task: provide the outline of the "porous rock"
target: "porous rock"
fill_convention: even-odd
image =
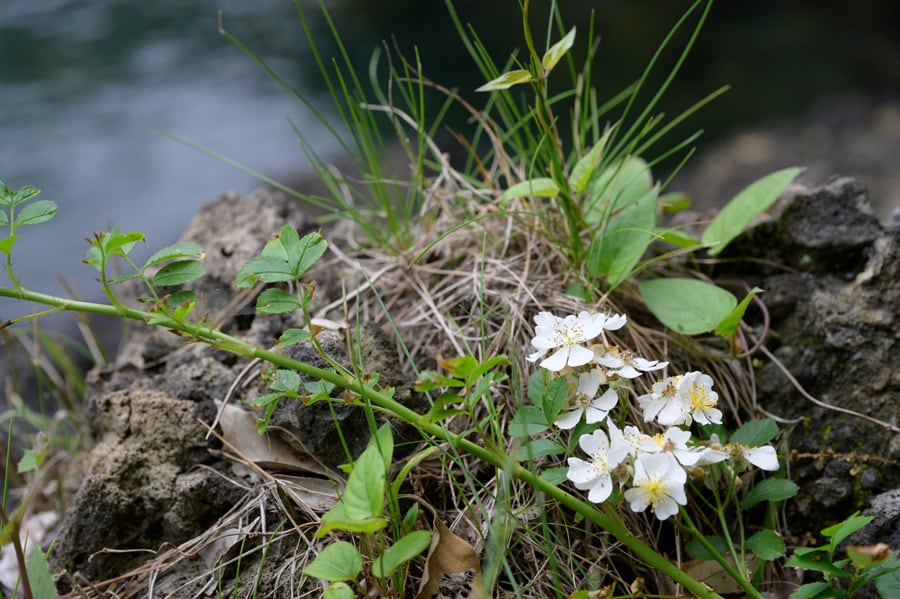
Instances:
[[[834,177],[820,187],[796,186],[767,217],[741,236],[723,254],[723,258],[750,258],[755,260],[721,265],[717,274],[743,279],[747,285],[761,287],[769,318],[767,346],[803,388],[821,402],[874,417],[896,427],[900,421],[900,353],[897,331],[900,314],[900,231],[884,229],[870,208],[864,183],[850,177]],[[791,529],[799,536],[807,532],[817,533],[825,524],[837,522],[864,505],[868,496],[900,487],[899,453],[887,449],[900,446],[896,432],[865,420],[818,406],[807,400],[774,362],[760,359],[757,377],[759,404],[771,413],[797,423],[789,429],[791,478],[802,487],[799,496],[787,504]],[[762,318],[756,313],[757,332],[763,333]]]

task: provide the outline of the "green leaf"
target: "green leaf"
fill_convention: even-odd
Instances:
[[[635,203],[629,206],[611,219],[603,229],[594,238],[589,249],[588,270],[593,276],[605,276],[608,287],[615,287],[630,276],[635,266],[645,252],[652,238],[652,234],[656,224],[656,201],[658,188],[654,187]]]
[[[716,560],[716,556],[712,553],[702,544],[696,539],[692,539],[686,543],[685,548],[689,555],[695,559],[700,560],[709,561]],[[725,556],[729,553],[727,544],[723,538],[715,535],[703,535],[707,541],[720,556]]]
[[[712,246],[708,251],[710,255],[716,255],[722,251],[730,241],[740,234],[749,222],[775,202],[788,185],[803,169],[796,167],[791,167],[770,174],[756,181],[740,192],[725,205],[714,220],[702,234],[701,241],[704,245]]]
[[[789,599],[837,599],[837,589],[834,589],[827,583],[821,581],[802,585],[792,592]]]
[[[354,463],[342,497],[322,518],[323,524],[337,524],[341,529],[350,530],[346,525],[357,525],[367,528],[373,525],[380,527],[386,524],[380,517],[384,510],[386,468],[384,458],[375,444],[371,441],[367,448]]]
[[[746,547],[758,557],[764,560],[769,561],[782,557],[785,553],[785,548],[784,539],[774,531],[766,529],[758,532],[746,539]]]
[[[391,576],[398,567],[419,555],[430,546],[432,533],[428,531],[420,530],[409,533],[400,539],[375,560],[372,566],[372,572],[377,577],[385,578]]]
[[[589,181],[592,174],[600,162],[610,136],[616,127],[613,126],[606,129],[597,144],[579,160],[572,169],[571,173],[568,180],[569,189],[575,192],[579,192],[583,191]]]
[[[258,282],[269,283],[288,281],[293,280],[292,272],[286,260],[280,258],[269,256],[258,256],[248,261],[240,270],[236,278],[235,286],[241,288],[250,288]]]
[[[17,472],[22,473],[34,471],[38,469],[43,461],[46,450],[46,446],[39,450],[31,449],[25,450],[17,466]]]
[[[296,371],[288,369],[277,369],[271,379],[267,379],[270,390],[283,392],[292,391],[298,391],[302,382],[300,375]]]
[[[195,260],[182,260],[169,263],[161,268],[153,277],[152,282],[155,286],[161,287],[179,285],[195,280],[205,275],[206,271],[203,264]]]
[[[832,547],[838,547],[844,540],[855,532],[869,524],[874,518],[870,516],[861,516],[857,512],[841,522],[826,528],[821,531],[822,535],[831,539],[830,543]]]
[[[0,242],[0,251],[4,254],[9,255],[17,239],[17,235],[10,235],[9,237],[3,238]]]
[[[362,556],[353,544],[345,541],[337,541],[327,546],[317,557],[313,562],[307,565],[302,572],[303,575],[321,579],[331,582],[355,580],[362,570]]]
[[[699,241],[685,232],[674,229],[658,229],[653,233],[662,241],[683,249],[695,247],[700,245]]]
[[[139,231],[134,231],[126,233],[121,233],[115,226],[110,232],[101,234],[100,244],[107,255],[115,254],[124,256],[130,252],[138,242],[145,240],[145,234]]]
[[[757,293],[762,292],[762,289],[754,286],[744,298],[717,326],[714,333],[719,336],[728,337],[734,334],[737,329],[750,302]]]
[[[610,215],[636,202],[647,194],[654,186],[651,172],[649,166],[643,159],[631,155],[624,162],[619,161],[610,165],[599,175],[591,186],[583,208],[585,222],[592,224],[600,223]]]
[[[732,434],[729,440],[733,443],[737,443],[749,447],[758,447],[768,443],[778,434],[778,426],[772,419],[766,418],[747,421]]]
[[[327,243],[319,233],[311,233],[301,238],[292,226],[286,224],[280,231],[276,238],[268,241],[260,256],[251,259],[241,268],[236,278],[235,285],[242,288],[251,287],[257,282],[271,283],[285,281],[295,281],[304,273],[323,255],[327,248]]]
[[[295,278],[299,278],[322,257],[327,249],[327,241],[317,232],[310,233],[299,239],[296,230],[286,224],[281,231],[279,239],[286,248],[290,265]]]
[[[8,227],[9,225],[9,218],[7,212],[4,210],[0,210],[0,227]]]
[[[52,218],[57,213],[57,203],[47,200],[38,200],[22,208],[20,212],[16,215],[15,226],[39,224]]]
[[[532,81],[532,75],[529,70],[517,69],[503,74],[476,89],[475,92],[483,92],[507,89],[515,85],[523,83],[527,83]]]
[[[552,484],[557,485],[566,481],[567,477],[568,467],[564,466],[560,467],[556,467],[547,469],[540,474],[540,478]]]
[[[543,390],[541,397],[541,405],[543,412],[544,422],[548,424],[554,422],[568,400],[569,388],[567,380],[563,377],[557,377],[551,381]]]
[[[45,554],[38,548],[31,553],[26,562],[26,569],[31,586],[32,596],[36,598],[47,599],[57,599],[58,597],[54,579],[49,567]]]
[[[295,296],[281,289],[271,288],[263,291],[257,299],[256,310],[262,314],[273,314],[284,313],[294,311],[303,307],[303,303]]]
[[[542,432],[548,428],[543,412],[538,408],[531,406],[522,406],[508,423],[508,433],[515,437],[524,437]]]
[[[355,599],[356,596],[353,590],[346,582],[341,581],[337,581],[331,583],[326,589],[322,599]]]
[[[289,328],[284,331],[279,338],[275,348],[282,348],[290,346],[309,339],[311,334],[306,330],[295,328]]]
[[[526,461],[540,456],[555,455],[559,455],[566,452],[566,448],[550,439],[533,439],[528,441],[519,448],[513,457],[518,461]]]
[[[719,287],[699,280],[682,278],[665,278],[646,281],[639,284],[639,290],[648,308],[660,322],[675,331],[685,335],[695,335],[712,331],[735,308],[737,301],[731,293]]]
[[[500,204],[503,205],[511,199],[522,197],[554,197],[558,195],[560,190],[558,186],[552,178],[535,178],[518,183],[513,185],[503,192],[500,198]]]
[[[823,572],[837,577],[846,578],[850,577],[850,573],[846,571],[831,561],[828,551],[818,548],[797,548],[789,558],[786,563],[787,566],[803,568],[803,569]]]
[[[895,553],[893,556],[883,561],[879,567],[880,572],[874,573],[875,579],[875,585],[881,598],[893,597],[900,597],[900,561]]]
[[[32,185],[26,185],[17,190],[12,190],[1,184],[2,186],[2,193],[0,193],[0,198],[2,198],[2,204],[15,206],[27,201],[41,193],[40,190]]]
[[[564,55],[571,49],[574,44],[576,29],[574,26],[563,38],[548,49],[545,53],[542,59],[542,66],[545,72],[550,72]]]
[[[792,481],[785,479],[771,478],[773,479],[765,479],[759,482],[752,488],[748,491],[741,501],[741,508],[745,510],[753,507],[764,501],[771,501],[769,502],[781,501],[795,496],[800,488]]]
[[[150,267],[163,262],[181,258],[202,259],[206,256],[201,246],[193,243],[183,242],[168,246],[157,251],[148,258],[143,267],[142,271]]]

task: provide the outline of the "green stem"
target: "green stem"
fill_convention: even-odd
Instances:
[[[26,290],[0,288],[0,297],[14,297],[58,307],[63,310],[119,316],[147,322],[152,316],[158,325],[180,332],[211,345],[237,354],[260,359],[336,385],[358,394],[376,406],[387,410],[431,436],[448,442],[455,447],[497,468],[508,469],[514,477],[538,490],[591,521],[608,532],[651,567],[666,575],[692,593],[704,599],[723,599],[719,595],[680,569],[629,531],[612,509],[602,512],[592,505],[574,496],[516,463],[510,464],[510,458],[498,450],[489,450],[445,429],[393,399],[390,395],[367,388],[360,379],[350,379],[333,371],[322,369],[271,351],[258,348],[242,340],[219,331],[134,309],[73,300]],[[749,594],[755,598],[760,595],[746,583]]]
[[[685,509],[681,506],[680,513],[685,523],[680,526],[684,529],[708,551],[722,567],[725,572],[743,588],[747,594],[746,596],[755,599],[764,599],[763,595],[753,587],[751,582],[728,561],[725,556],[722,556],[695,525]]]

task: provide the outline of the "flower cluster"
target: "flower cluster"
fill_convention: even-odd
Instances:
[[[578,445],[589,458],[569,457],[567,476],[577,489],[587,491],[589,501],[602,503],[611,496],[616,484],[626,488],[624,498],[634,512],[641,512],[650,507],[659,519],[664,520],[678,513],[679,507],[687,504],[685,487],[689,476],[696,475],[703,467],[731,459],[736,467],[754,466],[769,471],[778,470],[778,459],[772,446],[748,447],[736,443],[721,444],[715,434],[707,441],[694,441],[689,428],[694,422],[700,425],[721,424],[723,415],[717,407],[718,397],[711,377],[698,371],[668,377],[653,384],[650,392],[635,398],[646,423],[655,423],[661,430],[652,436],[631,425],[619,428],[609,415],[619,404],[619,394],[628,392],[628,381],[645,373],[665,369],[669,363],[639,357],[630,351],[609,342],[604,332],[621,329],[628,322],[625,315],[609,316],[584,312],[562,318],[543,311],[535,317],[534,352],[528,358],[556,376],[566,377],[569,389],[568,402],[553,423],[562,430],[572,430],[583,420],[588,424],[606,425],[580,437]]]

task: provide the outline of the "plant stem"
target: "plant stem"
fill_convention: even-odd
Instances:
[[[443,428],[395,400],[389,395],[366,387],[363,381],[310,365],[271,351],[258,348],[242,340],[213,329],[134,309],[73,300],[20,289],[0,288],[0,297],[21,297],[26,300],[59,307],[63,310],[113,315],[147,322],[152,316],[158,325],[177,331],[216,347],[244,356],[258,358],[320,380],[327,381],[357,394],[380,408],[413,425],[433,437],[449,442],[455,447],[495,467],[508,469],[514,477],[526,483],[593,522],[608,532],[645,562],[702,599],[723,599],[719,595],[680,569],[629,531],[624,524],[611,509],[604,512],[547,481],[516,463],[510,464],[510,458],[498,450],[489,450]],[[751,597],[762,598],[747,582],[742,581]],[[728,565],[725,569],[741,583],[741,576]]]

